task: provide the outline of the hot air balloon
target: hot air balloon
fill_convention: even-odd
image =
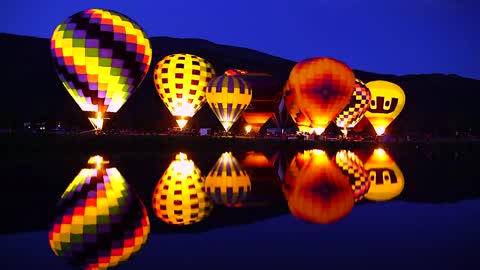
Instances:
[[[368,191],[370,186],[370,182],[368,180],[368,176],[363,164],[359,157],[354,154],[353,152],[345,150],[341,150],[336,153],[335,158],[335,162],[339,167],[345,175],[346,174],[349,178],[350,182],[354,195],[354,199],[356,203],[363,199],[365,195]]]
[[[283,90],[284,96],[285,106],[289,115],[290,115],[292,119],[295,123],[300,131],[306,133],[310,133],[311,129],[311,122],[309,118],[301,111],[299,105],[296,103],[298,102],[296,93],[289,84],[288,80],[285,85]]]
[[[215,72],[211,64],[203,58],[190,54],[173,54],[165,57],[156,65],[154,75],[154,82],[159,95],[177,122],[181,129],[185,126],[189,119],[194,116],[197,111],[202,107],[206,100],[205,95],[206,86],[211,79],[215,76]]]
[[[346,138],[348,130],[353,128],[364,116],[369,106],[371,98],[371,94],[369,90],[361,80],[355,79],[355,88],[351,97],[350,101],[347,105],[335,119],[335,123],[342,131],[342,132]]]
[[[208,84],[206,96],[208,104],[227,132],[237,120],[250,103],[252,96],[252,90],[246,81],[237,76],[230,76],[224,74],[211,80]]]
[[[186,154],[180,152],[171,163],[157,184],[153,196],[152,203],[156,216],[166,223],[174,225],[190,225],[201,221],[211,213],[213,207],[205,191],[205,180],[198,167],[196,167],[193,161],[188,159]]]
[[[117,169],[113,167],[106,167],[108,163],[100,156],[94,156],[89,159],[90,168],[82,169],[66,189],[57,205],[55,219],[49,231],[49,244],[55,255],[64,257],[73,266],[83,269],[106,269],[117,265],[121,262],[128,260],[132,255],[140,251],[146,242],[150,231],[150,224],[146,210],[141,200],[130,187]]]
[[[226,75],[237,76],[245,80],[252,89],[252,98],[249,105],[242,114],[243,118],[247,123],[246,131],[248,128],[247,134],[251,131],[258,133],[263,125],[267,122],[274,113],[275,109],[275,94],[281,86],[282,82],[272,77],[271,74],[264,72],[254,72],[238,69],[230,69],[224,72]]]
[[[283,150],[278,150],[274,155],[272,158],[274,164],[273,164],[280,182],[284,182],[285,178],[286,171],[289,164],[289,159],[287,155],[287,152]]]
[[[56,70],[59,77],[66,89],[83,111],[88,112],[89,119],[97,132],[101,132],[105,117],[118,111],[132,94],[145,77],[150,65],[152,53],[148,37],[138,24],[124,15],[113,11],[98,9],[90,9],[73,15],[57,26],[51,38],[51,50]]]
[[[370,158],[365,163],[365,169],[368,174],[368,178],[370,182],[370,187],[365,197],[369,200],[376,201],[385,201],[390,200],[398,196],[403,191],[405,182],[402,172],[398,166],[385,150],[381,148],[375,149]]]
[[[272,118],[277,127],[281,129],[283,134],[284,129],[286,129],[289,124],[291,120],[291,116],[289,114],[287,110],[285,99],[285,96],[283,96],[280,101],[276,110]]]
[[[297,154],[288,167],[283,185],[284,193],[291,213],[298,219],[313,223],[326,224],[338,221],[350,213],[354,205],[354,195],[348,179],[332,161],[328,157],[324,151],[317,149],[305,151]]]
[[[216,204],[231,207],[240,206],[247,198],[251,190],[251,184],[249,176],[246,172],[240,165],[236,158],[233,156],[231,152],[224,152],[210,171],[206,178],[206,182],[205,184],[207,193],[210,199]]]
[[[378,81],[373,81],[366,84],[367,88],[370,90],[372,97],[369,108],[365,114],[365,116],[370,122],[379,136],[384,134],[385,130],[390,124],[400,113],[403,109],[406,99],[405,94],[401,87],[393,83],[387,81],[377,80]]]
[[[349,102],[354,89],[355,78],[352,70],[345,64],[335,59],[324,57],[317,57],[304,60],[295,65],[290,74],[288,81],[288,87],[293,95],[293,103],[298,107],[299,111],[309,119],[311,123],[312,131],[318,135],[322,133],[328,125],[342,110]],[[287,101],[287,107],[292,115],[293,110],[289,107],[292,103]]]
[[[274,101],[268,100],[264,101],[264,102],[257,100],[256,100],[254,104],[252,104],[251,108],[247,108],[243,113],[242,116],[245,120],[251,127],[251,131],[255,132],[253,133],[258,133],[263,125],[268,121],[273,114],[273,111],[270,111],[270,108],[266,109],[262,109],[262,103],[270,103]],[[270,104],[267,104],[268,107],[270,107]]]

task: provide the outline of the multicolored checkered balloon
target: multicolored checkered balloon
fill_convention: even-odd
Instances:
[[[250,103],[252,98],[252,90],[249,84],[245,80],[238,76],[232,76],[223,74],[211,80],[208,84],[206,96],[208,104],[223,126],[226,132],[228,131],[241,115]]]
[[[237,159],[233,156],[231,152],[224,152],[221,156],[211,170],[206,178],[206,190],[209,197],[215,204],[224,205],[228,207],[237,206],[241,205],[247,198],[251,190],[251,185],[250,178],[246,171],[242,168]]]
[[[65,257],[69,263],[82,269],[106,269],[127,260],[134,254],[140,251],[146,242],[150,231],[150,224],[146,210],[140,198],[134,193],[116,168],[104,168],[107,163],[100,155],[90,158],[89,163],[95,167],[82,169],[65,191],[57,205],[55,221],[49,231],[49,244],[55,255]]]
[[[198,167],[196,167],[193,161],[188,159],[186,154],[180,152],[169,166],[157,184],[153,196],[152,203],[156,216],[166,223],[176,225],[189,225],[201,221],[211,213],[213,206],[208,197],[205,191],[205,181]]]
[[[292,115],[292,110],[288,104],[295,104],[301,113],[305,115],[311,122],[311,131],[317,134],[321,134],[332,120],[335,118],[348,103],[352,95],[354,88],[355,78],[352,70],[345,64],[335,59],[324,57],[317,57],[301,61],[295,65],[290,74],[288,81],[288,90],[292,91],[294,102],[287,102],[287,107]]]
[[[116,113],[132,94],[144,78],[150,66],[152,51],[148,37],[138,24],[129,18],[119,13],[107,10],[97,9],[90,9],[73,15],[57,26],[51,38],[51,50],[57,72],[59,77],[66,89],[83,111],[89,112],[89,118],[96,129],[101,130],[105,113]]]
[[[335,158],[335,162],[337,166],[339,166],[343,173],[349,177],[350,182],[354,195],[354,199],[356,203],[363,199],[365,195],[368,191],[370,187],[370,181],[368,181],[368,175],[364,167],[363,163],[358,156],[354,153],[350,151],[345,150],[341,150],[336,153]]]
[[[215,72],[211,64],[203,58],[190,54],[173,54],[165,57],[156,65],[154,75],[154,82],[159,95],[177,122],[180,128],[183,128],[191,117],[203,106],[206,100],[205,96],[206,92],[206,87],[209,81],[215,76]]]
[[[335,119],[335,123],[340,129],[347,130],[353,128],[364,116],[368,109],[370,103],[371,97],[370,91],[362,81],[358,79],[355,79],[355,85],[354,90],[349,103]]]

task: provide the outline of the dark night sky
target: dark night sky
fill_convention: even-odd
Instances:
[[[80,1],[50,0],[41,1],[27,0],[7,0],[1,2],[0,32],[49,38],[55,27],[71,14],[90,8],[104,8],[121,12],[138,22],[150,37],[162,36],[206,39],[217,43],[250,48],[296,61],[315,56],[327,56],[337,58],[349,64],[352,68],[381,73],[399,74],[436,73],[453,73],[463,76],[480,79],[480,53],[480,17],[478,13],[480,1],[470,0],[409,0],[395,1],[373,0],[348,0],[344,1],[316,0],[253,0],[231,1],[212,0],[208,1],[184,0],[167,1],[161,0],[108,0],[100,1],[84,0]]]

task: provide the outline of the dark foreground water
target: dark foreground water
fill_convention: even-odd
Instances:
[[[184,156],[174,151],[163,152],[87,153],[8,153],[1,158],[2,183],[0,241],[0,269],[72,269],[71,263],[81,268],[119,264],[117,269],[272,269],[276,268],[357,269],[480,269],[480,185],[477,166],[480,149],[477,144],[409,144],[378,147],[358,147],[350,149],[318,149],[312,150],[272,149],[261,152],[248,149],[228,153],[229,149],[194,152],[183,151]],[[90,163],[90,156],[100,155]]]

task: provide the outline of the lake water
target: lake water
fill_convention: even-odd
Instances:
[[[248,150],[231,152],[227,149],[213,149],[208,152],[198,152],[58,153],[48,152],[10,153],[0,158],[3,178],[1,202],[3,215],[0,230],[0,269],[72,269],[71,264],[84,269],[88,266],[118,264],[117,269],[270,269],[274,268],[371,269],[480,269],[478,257],[480,241],[480,185],[478,173],[479,144],[412,144],[344,149],[273,149],[263,152]]]

